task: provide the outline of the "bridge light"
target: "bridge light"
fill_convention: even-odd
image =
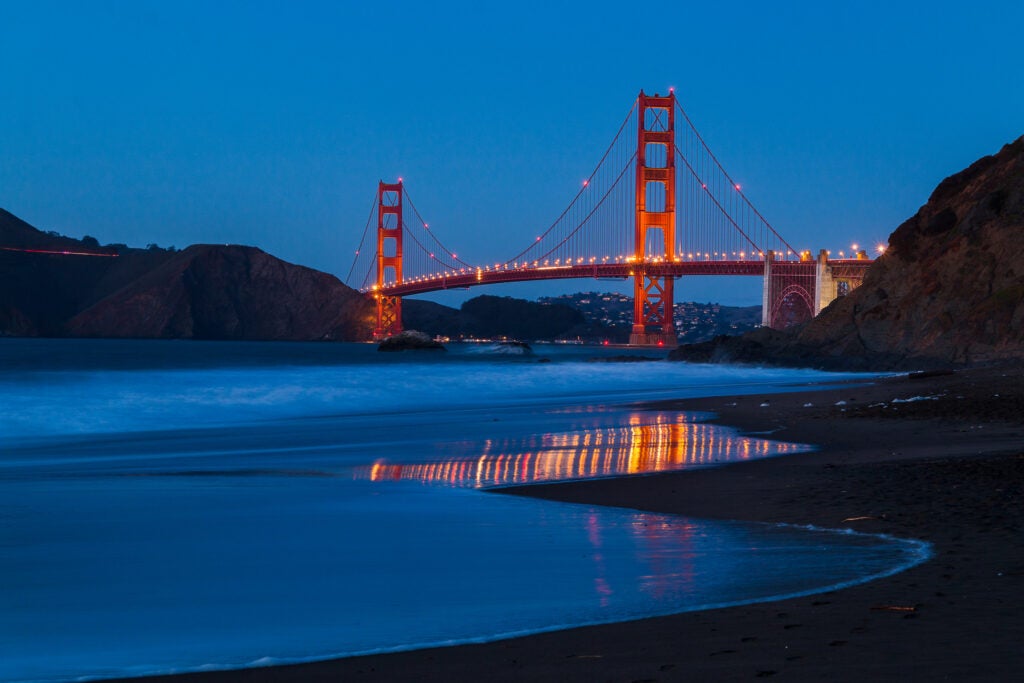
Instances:
[[[741,188],[740,184],[735,184],[735,188],[737,191],[741,190]]]
[[[583,184],[584,187],[588,186],[589,180],[584,180],[582,184]]]
[[[887,248],[886,245],[880,244],[876,246],[876,251],[880,254],[884,254]]]
[[[855,243],[851,245],[852,250],[855,251],[858,249],[858,245]]]

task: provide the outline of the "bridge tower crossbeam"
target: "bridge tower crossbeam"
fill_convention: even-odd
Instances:
[[[634,314],[630,345],[676,347],[677,341],[673,316],[674,292],[674,277],[665,275],[650,275],[646,270],[651,257],[662,257],[667,262],[676,262],[675,245],[676,216],[675,135],[675,94],[647,96],[641,89],[638,100],[638,137],[635,192],[636,202],[633,261],[634,295]],[[661,254],[647,254],[648,232],[653,229],[661,233]]]
[[[402,238],[403,234],[403,186],[400,178],[398,183],[389,183],[379,182],[377,202],[378,225],[377,230],[377,257],[376,280],[374,291],[376,307],[376,322],[373,334],[374,339],[378,340],[400,333],[402,329],[401,296],[383,294],[384,286],[391,274],[393,284],[401,284],[403,280],[402,262],[403,258]]]

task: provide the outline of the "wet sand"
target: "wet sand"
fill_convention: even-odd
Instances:
[[[716,422],[783,440],[817,444],[816,452],[695,471],[503,489],[503,493],[713,518],[809,524],[924,539],[934,544],[934,558],[922,565],[889,578],[838,591],[782,601],[569,630],[488,643],[239,671],[202,673],[152,679],[182,681],[726,681],[768,677],[790,681],[941,680],[1024,680],[1024,370],[1012,367],[995,367],[921,377],[901,376],[820,391],[665,402],[656,406],[716,412]]]

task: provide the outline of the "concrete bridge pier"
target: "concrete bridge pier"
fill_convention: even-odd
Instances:
[[[838,296],[837,289],[837,282],[833,277],[832,269],[828,263],[828,250],[821,249],[817,257],[815,267],[814,306],[812,313],[815,317]]]

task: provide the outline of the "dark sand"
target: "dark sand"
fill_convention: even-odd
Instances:
[[[505,492],[559,500],[611,505],[700,517],[799,523],[925,539],[934,544],[935,558],[911,570],[857,587],[796,599],[549,633],[485,644],[440,648],[291,666],[169,677],[180,681],[711,681],[752,679],[856,681],[893,680],[1016,681],[1024,678],[1024,371],[1004,366],[921,378],[896,377],[872,384],[852,383],[839,389],[781,395],[704,399],[658,404],[718,413],[717,421],[750,432],[770,431],[773,438],[820,445],[817,452],[701,470],[638,477],[530,486]],[[893,404],[892,399],[940,395],[940,399]]]

